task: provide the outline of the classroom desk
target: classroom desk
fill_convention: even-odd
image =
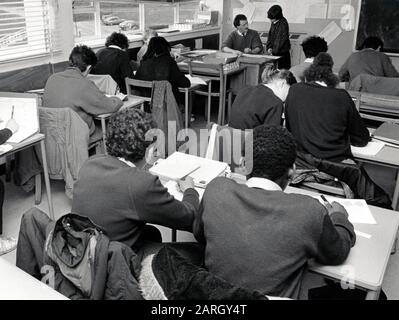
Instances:
[[[13,149],[5,153],[0,155],[0,157],[8,157],[16,153],[28,148],[32,147],[36,145],[40,145],[44,175],[47,196],[49,209],[49,214],[51,219],[54,220],[54,213],[52,199],[50,182],[49,178],[47,162],[45,146],[44,139],[45,141],[45,134],[37,133],[32,136],[19,143],[6,143],[12,145]],[[39,201],[39,197],[41,197],[41,183],[40,174],[36,179],[36,188],[35,201],[37,205]]]
[[[399,215],[393,211],[371,206],[369,207],[377,223],[376,225],[354,224],[355,230],[371,236],[369,239],[364,236],[358,234],[355,246],[352,249],[347,259],[342,265],[336,266],[324,266],[311,261],[309,269],[313,272],[335,280],[353,281],[354,285],[360,289],[367,291],[367,300],[378,300],[387,266],[396,237],[399,224]],[[297,188],[287,187],[286,193],[296,193],[310,195],[315,195],[315,193]]]
[[[355,159],[360,162],[368,163],[377,165],[385,167],[389,167],[397,169],[396,184],[392,204],[393,209],[399,211],[398,203],[399,205],[399,148],[392,147],[386,145],[377,155],[373,156],[369,156],[361,155],[354,153],[353,155]]]
[[[0,300],[69,300],[69,299],[55,290],[30,275],[4,259],[0,257]]]
[[[245,82],[245,73],[246,67],[242,66],[238,68],[229,70],[223,72],[223,77],[221,77],[219,71],[215,69],[199,67],[197,63],[192,69],[193,76],[200,76],[206,81],[219,81],[219,92],[217,95],[219,98],[219,105],[218,124],[223,125],[225,121],[225,104],[227,92],[227,78],[244,72],[244,84]],[[190,68],[186,62],[179,62],[178,65],[181,71],[188,73]],[[216,94],[212,93],[211,96],[216,96]]]
[[[265,55],[264,56],[260,55],[255,55],[253,56],[249,55],[247,56],[243,56],[238,58],[240,65],[246,67],[245,86],[255,86],[262,83],[262,74],[267,64],[276,64],[278,60],[278,57],[274,58],[270,58],[269,56]],[[232,84],[233,87],[236,84]]]
[[[107,114],[103,114],[95,116],[94,119],[102,121],[101,122],[101,123],[103,142],[104,150],[105,154],[107,154],[106,143],[106,120],[107,120],[114,114],[112,113],[105,113]],[[129,108],[141,106],[143,109],[145,100],[143,99],[132,97],[128,97],[128,98],[125,102],[124,100],[122,107],[118,110],[121,110]]]

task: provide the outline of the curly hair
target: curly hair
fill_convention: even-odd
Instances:
[[[326,41],[322,38],[318,36],[313,36],[306,38],[302,43],[303,50],[306,57],[307,58],[311,58],[316,57],[319,53],[328,51],[328,45]]]
[[[291,134],[285,128],[278,126],[272,126],[262,125],[254,129],[253,135],[254,139],[253,144],[253,166],[252,177],[257,177],[266,178],[274,181],[283,176],[293,165],[296,159],[296,144]]]
[[[113,32],[112,34],[107,37],[106,41],[105,46],[108,47],[111,45],[114,45],[119,47],[122,49],[128,49],[129,45],[129,43],[128,39],[125,34],[117,32]]]
[[[335,88],[339,83],[339,78],[334,74],[332,70],[334,63],[332,57],[327,53],[319,53],[315,58],[313,64],[305,71],[304,75],[307,82],[311,82],[320,81],[325,82],[328,87]]]
[[[118,112],[111,117],[108,124],[107,133],[107,138],[106,143],[108,154],[115,157],[121,157],[129,161],[135,162],[144,158],[147,148],[153,142],[149,141],[146,141],[145,136],[148,131],[156,127],[156,123],[153,119],[151,114],[146,113],[138,109],[129,108]]]
[[[81,72],[85,71],[89,65],[93,67],[97,64],[97,58],[93,50],[87,46],[85,45],[78,45],[73,48],[69,57],[69,65],[73,67],[77,67]]]

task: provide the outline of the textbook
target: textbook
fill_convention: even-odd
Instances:
[[[22,141],[39,132],[40,128],[39,126],[38,107],[38,96],[34,94],[3,93],[0,93],[0,129],[4,129],[8,121],[12,118],[15,120],[19,127],[17,132],[6,142],[8,143],[19,143]]]
[[[158,161],[149,171],[153,174],[158,176],[162,179],[169,180],[178,180],[188,176],[193,178],[195,186],[201,188],[205,188],[208,184],[211,181],[216,177],[224,175],[228,168],[228,164],[212,160],[178,152],[176,152],[166,159]]]
[[[399,125],[391,122],[386,122],[380,126],[373,134],[373,138],[390,143],[397,145],[399,145]]]

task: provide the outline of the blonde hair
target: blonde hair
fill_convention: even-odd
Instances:
[[[150,29],[146,29],[144,32],[143,37],[143,41],[146,42],[153,37],[158,37],[158,33],[154,30]]]

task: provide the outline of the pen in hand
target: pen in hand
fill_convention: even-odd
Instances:
[[[323,200],[324,204],[327,208],[332,208],[332,206],[330,202],[328,201],[324,195],[321,195],[321,199]]]

